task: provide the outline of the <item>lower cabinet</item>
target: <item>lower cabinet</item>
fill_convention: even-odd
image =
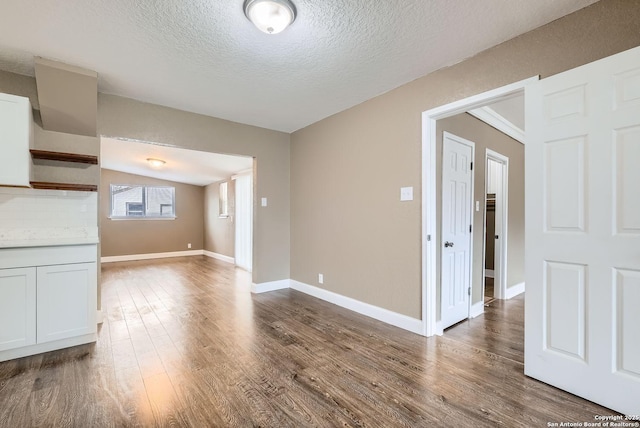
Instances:
[[[97,260],[92,247],[71,249],[57,248],[54,253],[45,249],[36,251],[38,264],[53,263],[47,265],[11,268],[2,266],[3,262],[20,264],[30,252],[23,250],[0,250],[0,257],[7,256],[0,263],[0,361],[6,360],[95,341],[97,328],[96,319],[97,285]],[[77,260],[83,263],[63,263],[70,260]]]
[[[36,268],[15,268],[13,269],[0,269],[0,351],[36,344]]]
[[[92,333],[96,333],[96,280],[97,276],[96,263],[77,264],[37,267],[37,343],[43,343]]]

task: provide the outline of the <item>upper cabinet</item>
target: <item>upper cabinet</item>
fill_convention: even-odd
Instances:
[[[33,137],[33,123],[31,105],[28,98],[0,93],[0,186],[30,187],[30,169],[31,163],[29,150],[32,145]]]

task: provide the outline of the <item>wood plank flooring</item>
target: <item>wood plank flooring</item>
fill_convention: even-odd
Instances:
[[[98,343],[0,363],[0,427],[109,427],[132,426],[238,427],[370,426],[375,427],[546,427],[548,422],[581,422],[614,412],[523,376],[523,298],[492,302],[485,315],[450,328],[443,337],[423,338],[288,289],[251,296],[249,275],[221,261],[199,257],[107,264],[102,269],[104,324],[100,325]]]

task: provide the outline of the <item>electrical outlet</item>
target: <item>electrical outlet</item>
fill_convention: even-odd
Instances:
[[[188,249],[191,249],[192,248],[192,244],[190,243],[187,244]]]
[[[319,273],[318,276],[318,282],[319,284],[323,284],[324,280],[324,277],[322,273]]]

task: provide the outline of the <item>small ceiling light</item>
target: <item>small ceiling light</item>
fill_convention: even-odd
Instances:
[[[159,168],[163,166],[166,162],[164,160],[153,158],[146,158],[147,162],[153,167],[155,168]]]
[[[271,34],[275,34],[279,33],[293,23],[296,17],[296,9],[293,3],[288,0],[245,0],[243,8],[246,16],[257,28],[266,33]]]

